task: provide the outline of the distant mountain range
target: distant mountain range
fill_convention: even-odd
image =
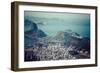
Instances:
[[[87,37],[83,37],[78,34],[78,33],[71,31],[73,30],[60,31],[57,33],[55,37],[51,37],[47,40],[46,37],[49,38],[47,37],[48,35],[47,34],[38,28],[37,24],[32,21],[31,21],[27,19],[24,21],[25,25],[24,23],[25,27],[25,30],[24,28],[25,31],[24,30],[25,33],[24,38],[25,36],[25,47],[30,47],[35,43],[43,39],[45,39],[42,37],[45,37],[46,40],[44,41],[54,40],[62,41],[64,44],[64,46],[69,47],[70,45],[75,46],[77,46],[74,48],[78,49],[77,48],[79,49],[84,48],[85,50],[89,50],[90,46],[89,47],[90,43],[90,39]]]

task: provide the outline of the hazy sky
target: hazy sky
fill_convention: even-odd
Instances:
[[[47,12],[39,12],[29,11],[25,11],[24,13],[25,19],[28,19],[36,23],[37,23],[37,24],[39,28],[40,29],[44,31],[47,35],[51,36],[55,36],[57,32],[62,31],[69,30],[69,29],[73,31],[78,33],[83,36],[88,37],[90,36],[90,15],[88,14],[71,13],[61,13]]]

